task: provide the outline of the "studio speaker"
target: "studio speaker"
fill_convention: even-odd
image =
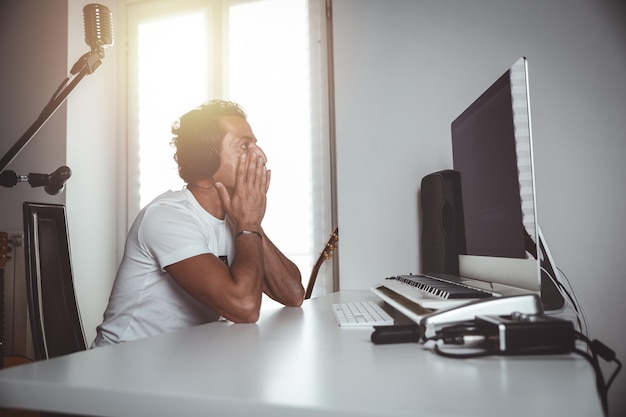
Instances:
[[[421,186],[422,232],[421,238],[422,268],[424,273],[435,272],[440,272],[459,275],[458,253],[465,253],[465,241],[460,176],[459,172],[452,170],[444,170],[429,174],[422,179]]]

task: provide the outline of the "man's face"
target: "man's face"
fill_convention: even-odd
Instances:
[[[241,154],[246,153],[250,158],[255,152],[258,157],[262,157],[267,162],[266,156],[261,148],[257,145],[257,141],[248,122],[243,118],[235,116],[225,116],[221,118],[220,122],[225,132],[225,134],[220,155],[220,165],[214,176],[214,181],[223,183],[227,188],[232,189],[235,183],[237,165],[241,159]]]

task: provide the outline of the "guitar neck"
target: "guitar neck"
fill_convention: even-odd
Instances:
[[[311,297],[314,285],[320,268],[324,261],[331,257],[338,239],[338,228],[335,228],[334,232],[331,235],[322,252],[318,258],[312,270],[307,287],[305,293],[305,299],[309,299]]]

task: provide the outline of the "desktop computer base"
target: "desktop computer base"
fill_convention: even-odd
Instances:
[[[558,269],[547,246],[547,243],[539,227],[538,228],[538,237],[540,252],[536,255],[540,257],[541,277],[540,284],[541,302],[545,311],[559,310],[564,308],[565,300],[559,287],[563,288],[563,284],[560,279],[558,273]]]

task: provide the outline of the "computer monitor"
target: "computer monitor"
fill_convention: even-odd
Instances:
[[[465,239],[465,253],[459,254],[459,275],[491,283],[496,288],[501,285],[505,294],[508,287],[541,293],[540,255],[538,257],[538,235],[533,160],[527,60],[522,57],[460,115],[451,124],[454,169],[460,173]]]

